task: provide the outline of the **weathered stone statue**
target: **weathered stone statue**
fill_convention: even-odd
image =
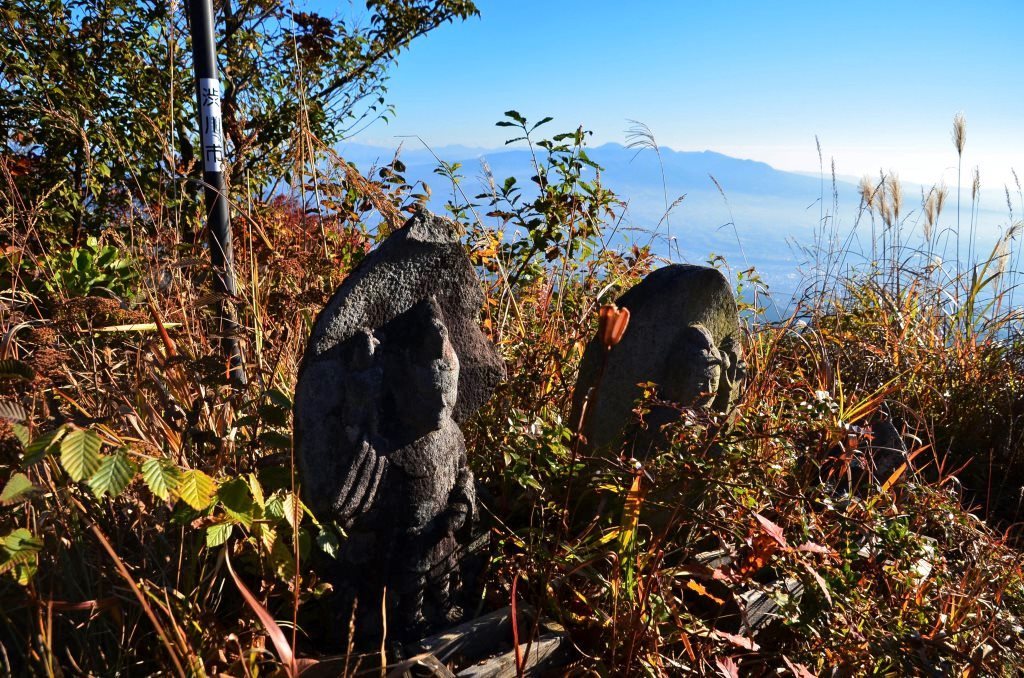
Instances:
[[[585,349],[574,395],[572,422],[577,423],[586,400],[587,413],[583,432],[591,448],[617,451],[627,444],[631,453],[642,456],[659,443],[658,428],[679,416],[679,411],[669,407],[657,407],[645,417],[648,430],[628,432],[636,421],[633,409],[642,392],[639,383],[657,383],[659,398],[685,407],[709,407],[724,413],[736,402],[745,375],[737,307],[731,287],[721,272],[713,268],[678,264],[657,269],[618,299],[617,305],[630,310],[629,324],[620,342],[609,353],[596,337]]]
[[[498,355],[476,324],[483,301],[479,281],[449,222],[420,212],[373,251],[338,289],[317,320],[304,356],[295,397],[296,446],[304,500],[320,518],[337,520],[346,531],[335,584],[344,602],[343,619],[356,604],[357,636],[370,639],[381,634],[384,604],[389,638],[405,640],[459,618],[458,597],[476,509],[473,476],[466,463],[466,446],[458,425],[485,401],[505,371]]]

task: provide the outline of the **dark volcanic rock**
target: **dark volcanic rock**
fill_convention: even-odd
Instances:
[[[636,443],[635,451],[642,454],[657,438],[657,427],[680,415],[671,408],[656,408],[645,418],[649,430],[639,437],[630,439],[622,433],[636,419],[633,409],[642,392],[639,383],[653,382],[659,386],[659,398],[690,407],[711,407],[724,413],[736,402],[745,372],[741,348],[737,306],[731,287],[721,272],[712,268],[679,264],[655,270],[618,300],[617,305],[630,310],[629,324],[620,342],[608,353],[597,338],[591,341],[584,353],[574,396],[572,422],[578,422],[584,400],[590,393],[584,430],[588,443],[593,448],[617,449],[627,443]]]
[[[357,605],[357,636],[372,640],[381,630],[381,601],[386,588],[389,637],[401,640],[459,618],[458,597],[466,572],[476,506],[473,476],[466,464],[466,449],[459,423],[484,403],[504,373],[500,357],[476,324],[483,300],[479,282],[457,237],[445,221],[420,212],[387,239],[345,280],[317,319],[301,366],[295,399],[295,436],[304,500],[320,518],[337,521],[347,531],[334,580],[343,601],[339,614],[344,621],[353,603]]]

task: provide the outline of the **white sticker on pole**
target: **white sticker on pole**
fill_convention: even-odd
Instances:
[[[221,173],[224,169],[224,141],[221,111],[221,92],[219,78],[200,78],[201,124],[201,131],[203,150],[204,171]]]

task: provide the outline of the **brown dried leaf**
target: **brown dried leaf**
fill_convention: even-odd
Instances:
[[[725,632],[717,629],[714,629],[714,634],[740,648],[752,651],[756,651],[760,650],[760,646],[750,638]]]

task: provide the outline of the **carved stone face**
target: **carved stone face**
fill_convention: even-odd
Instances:
[[[705,407],[711,404],[718,392],[722,373],[723,362],[721,354],[715,346],[710,332],[700,324],[694,324],[682,330],[676,340],[666,371],[666,379],[662,386],[663,396],[683,406]]]
[[[424,314],[421,323],[417,323],[418,335],[396,361],[392,391],[397,414],[411,431],[426,433],[440,428],[445,420],[452,417],[458,393],[459,362],[443,322],[434,313]]]

